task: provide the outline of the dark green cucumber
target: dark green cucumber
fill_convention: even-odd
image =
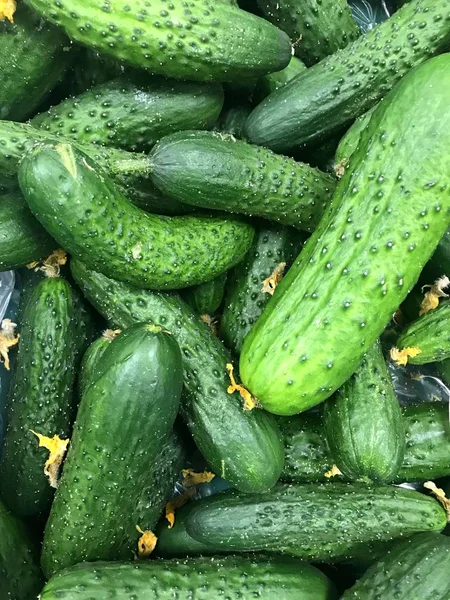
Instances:
[[[170,81],[164,79],[139,76],[121,78],[95,87],[77,97],[67,99],[47,112],[32,118],[31,125],[67,139],[73,139],[82,143],[92,143],[135,151],[144,151],[150,149],[161,137],[182,130],[211,128],[219,115],[223,102],[223,91],[220,85]]]
[[[358,30],[346,0],[285,0],[281,3],[276,0],[257,0],[258,5],[269,20],[286,32],[290,37],[297,56],[304,60],[307,65],[311,65],[336,52],[358,37]]]
[[[403,462],[405,447],[405,425],[401,410],[379,342],[377,341],[367,352],[356,372],[337,392],[334,398],[329,399],[324,406],[324,419],[326,439],[335,463],[344,476],[352,480],[363,480],[383,482],[390,482],[395,478]]]
[[[250,246],[254,229],[245,222],[222,217],[175,217],[171,219],[149,214],[129,203],[119,188],[114,186],[110,178],[97,167],[88,156],[65,143],[54,147],[38,147],[23,159],[19,171],[19,183],[29,206],[36,217],[64,249],[90,266],[106,274],[142,287],[157,289],[170,289],[187,287],[213,279],[240,261]]]
[[[101,357],[120,330],[106,330],[101,337],[97,338],[87,349],[83,356],[79,377],[78,384],[81,396],[85,393],[93,378],[97,364]]]
[[[237,265],[229,274],[220,327],[220,333],[226,345],[236,354],[240,353],[245,338],[271,298],[270,294],[263,291],[263,283],[281,263],[291,264],[297,254],[304,239],[300,233],[290,228],[272,224],[263,224],[258,227],[253,244],[242,262]]]
[[[342,177],[349,164],[350,158],[357,148],[362,132],[368,125],[371,117],[376,107],[375,106],[359,117],[354,122],[341,139],[335,153],[334,163],[334,169],[338,177]]]
[[[152,182],[162,193],[183,203],[206,208],[262,217],[309,231],[314,230],[330,200],[335,187],[335,181],[332,177],[304,164],[228,136],[214,132],[181,132],[166,137],[155,146],[149,157],[152,164]]]
[[[296,76],[306,70],[306,65],[298,58],[293,55],[287,67],[280,71],[267,74],[258,80],[254,94],[258,101],[261,101],[269,95],[284,86]]]
[[[213,470],[241,491],[254,492],[268,489],[276,483],[283,468],[284,454],[280,433],[276,424],[270,415],[260,410],[244,411],[239,396],[227,394],[227,388],[230,382],[226,368],[227,363],[231,362],[229,354],[207,325],[177,296],[139,290],[123,283],[115,281],[88,269],[79,261],[72,261],[71,268],[73,276],[85,295],[97,310],[115,327],[125,328],[133,323],[145,320],[160,324],[172,333],[182,349],[184,364],[184,394],[183,415],[198,447]]]
[[[30,211],[20,191],[18,190],[0,196],[0,271],[18,268],[45,257],[57,248],[57,244],[38,223]]]
[[[77,60],[68,75],[66,83],[68,92],[68,96],[75,96],[81,94],[93,87],[110,81],[125,74],[131,69],[126,69],[122,63],[114,60],[104,55],[84,47],[80,47]]]
[[[45,15],[41,17],[23,3],[19,2],[14,17],[13,24],[6,20],[0,21],[0,53],[1,57],[0,70],[0,118],[20,121],[25,119],[34,112],[46,95],[52,90],[71,62],[76,50],[71,49],[71,43],[61,30],[44,21]]]
[[[338,132],[377,103],[411,68],[424,62],[432,56],[446,50],[450,41],[450,0],[413,0],[386,21],[333,55],[325,59],[267,98],[254,110],[247,121],[246,134],[251,142],[268,147],[279,152],[285,152],[306,144],[318,143]]]
[[[342,600],[413,600],[448,600],[450,596],[450,539],[444,535],[429,533],[421,533],[401,542],[375,564],[358,580],[356,584],[344,593]]]
[[[0,571],[1,577],[0,600],[29,600],[36,597],[43,585],[43,578],[39,566],[38,549],[29,536],[23,524],[15,517],[9,513],[0,501]]]
[[[245,122],[252,110],[252,107],[250,103],[243,102],[237,105],[225,106],[220,115],[214,129],[216,131],[231,135],[239,140],[245,138],[243,134]]]
[[[331,580],[316,568],[287,557],[259,557],[229,556],[212,558],[197,558],[181,561],[151,561],[144,563],[109,563],[83,564],[67,570],[51,579],[42,591],[41,600],[106,600],[113,597],[117,600],[127,600],[134,598],[141,600],[166,600],[192,598],[199,600],[209,600],[223,596],[229,600],[237,600],[241,598],[258,598],[262,600],[271,600],[281,592],[284,600],[337,600],[337,593]]]
[[[85,560],[97,560],[128,559],[137,548],[138,533],[135,526],[150,531],[156,523],[166,499],[160,497],[160,490],[155,489],[156,468],[160,461],[155,461],[170,437],[179,406],[183,372],[180,351],[175,340],[158,326],[139,322],[122,333],[111,343],[97,363],[94,373],[80,404],[63,473],[46,527],[42,555],[42,566],[46,578],[64,568]]]
[[[246,339],[240,361],[242,382],[267,410],[280,414],[295,414],[323,401],[344,383],[358,367],[363,355],[380,335],[415,283],[448,226],[450,211],[450,195],[446,192],[450,182],[450,156],[447,152],[450,142],[450,54],[435,58],[408,73],[384,99],[375,111],[344,176],[340,181],[328,211],[281,283],[275,295]],[[425,88],[429,90],[426,96],[415,92]],[[416,145],[418,130],[423,141]]]
[[[32,431],[50,438],[56,435],[65,440],[70,436],[73,407],[72,402],[76,357],[76,326],[73,294],[70,285],[61,277],[51,277],[43,280],[35,286],[24,309],[20,331],[21,335],[13,383],[8,403],[7,427],[0,467],[0,476],[2,481],[1,496],[10,510],[19,516],[29,516],[44,513],[48,510],[52,501],[54,490],[44,472],[44,465],[49,456],[49,451],[39,446],[39,441]]]
[[[48,0],[28,0],[28,4],[50,21],[63,29],[71,39],[128,64],[168,77],[204,81],[230,81],[234,79],[255,77],[284,68],[289,62],[291,55],[291,45],[287,35],[263,19],[222,2],[202,1],[190,2],[188,10],[181,0],[168,3],[163,0],[157,0],[149,5],[144,4],[139,0],[133,0],[125,5],[119,0],[108,0],[106,7],[101,0],[82,5],[78,3],[50,4]]]
[[[210,281],[188,289],[184,292],[183,297],[188,304],[200,315],[211,314],[217,310],[221,304],[224,296],[225,286],[227,278],[227,273],[224,273]]]
[[[421,352],[415,356],[408,356],[408,363],[418,365],[441,361],[450,358],[450,301],[442,301],[437,308],[421,316],[406,327],[399,337],[396,344],[400,350],[407,348],[417,348]]]

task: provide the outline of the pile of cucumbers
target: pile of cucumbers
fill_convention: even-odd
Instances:
[[[16,320],[4,319],[0,327],[0,385],[11,372],[0,448],[0,600],[251,600],[450,600],[450,159],[450,20],[450,0],[87,0],[0,0],[0,271],[14,271],[21,302]],[[405,400],[399,381],[437,381],[441,397],[425,393]]]

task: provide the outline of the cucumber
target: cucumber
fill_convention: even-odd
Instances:
[[[133,597],[143,600],[166,600],[192,598],[207,600],[223,596],[230,600],[242,598],[258,598],[262,600],[270,600],[282,590],[283,600],[336,600],[337,593],[331,580],[316,568],[287,557],[257,557],[229,556],[212,558],[198,558],[182,561],[151,561],[144,563],[104,563],[78,565],[61,573],[48,582],[40,596],[41,600],[92,600],[105,600],[113,597],[117,600],[128,600]]]
[[[78,59],[73,66],[67,77],[67,88],[69,92],[68,96],[75,96],[81,94],[93,87],[105,83],[122,76],[129,71],[119,61],[115,61],[110,58],[84,47],[80,47],[78,53]]]
[[[450,182],[446,151],[450,144],[450,54],[435,58],[408,73],[390,94],[386,96],[372,116],[349,168],[339,183],[328,211],[281,283],[275,295],[245,341],[240,361],[242,383],[271,412],[288,415],[298,413],[325,400],[348,379],[357,368],[364,354],[382,332],[415,283],[448,226],[450,201],[446,188]],[[414,95],[414,89],[429,89],[427,97]],[[424,143],[417,147],[417,131],[421,131]],[[395,144],[401,136],[402,145]]]
[[[19,2],[15,13],[13,23],[6,20],[0,21],[0,55],[2,59],[0,65],[0,119],[7,119],[20,121],[25,119],[34,112],[44,98],[54,87],[69,66],[76,52],[71,47],[71,43],[61,30],[48,23],[22,2]]]
[[[306,70],[306,66],[300,59],[293,55],[288,65],[281,71],[270,73],[260,78],[257,83],[254,95],[258,100],[260,102],[269,95],[284,86],[296,76]]]
[[[349,164],[350,158],[357,148],[362,133],[369,123],[371,117],[376,107],[376,105],[359,117],[354,122],[341,139],[335,153],[334,164],[335,162],[334,169],[338,177],[342,177],[342,176]]]
[[[239,397],[229,395],[226,390],[230,382],[225,365],[231,361],[229,354],[207,325],[177,296],[139,290],[88,269],[80,262],[73,260],[71,264],[72,275],[84,294],[100,313],[115,327],[125,328],[135,322],[146,321],[158,323],[170,331],[181,347],[184,361],[184,401],[182,409],[184,418],[199,449],[213,470],[236,488],[252,493],[268,489],[276,483],[283,469],[284,452],[279,429],[270,415],[260,410],[244,411]]]
[[[224,273],[210,281],[188,289],[184,292],[183,296],[186,302],[200,315],[211,314],[217,311],[222,302],[224,295],[227,273]]]
[[[334,53],[358,37],[358,30],[346,0],[285,0],[281,2],[274,0],[257,0],[257,3],[267,18],[290,36],[297,56],[304,60],[307,65],[311,65]]]
[[[99,360],[120,330],[107,330],[89,346],[84,354],[82,361],[78,384],[81,396],[85,393],[93,378],[94,373]]]
[[[57,245],[40,225],[31,213],[20,191],[16,190],[0,196],[0,271],[5,271],[22,267],[34,261],[39,260],[51,254],[52,250],[56,249]]]
[[[271,298],[270,294],[262,291],[264,281],[269,278],[276,268],[282,263],[290,264],[298,253],[300,244],[303,240],[302,234],[290,228],[272,224],[262,223],[257,229],[256,236],[250,249],[242,262],[237,265],[229,274],[220,327],[220,334],[226,345],[235,354],[239,355],[245,338]]]
[[[270,96],[257,106],[247,121],[246,136],[253,143],[266,146],[278,152],[284,152],[309,144],[317,144],[339,131],[373,106],[412,68],[426,61],[432,56],[446,50],[450,41],[449,0],[413,0],[398,11],[389,19],[333,55],[325,59]]]
[[[7,511],[2,502],[0,502],[0,569],[2,585],[0,591],[0,600],[29,600],[36,597],[42,588],[43,579],[39,564],[37,547],[29,536],[27,531],[21,522]]]
[[[324,419],[326,439],[335,463],[341,472],[349,479],[384,482],[392,481],[396,476],[403,462],[405,447],[405,425],[401,410],[379,342],[369,349],[357,371],[337,392],[335,397],[324,404]]]
[[[57,476],[49,477],[44,473],[44,466],[49,456],[49,451],[39,446],[39,442],[34,432],[50,438],[57,435],[63,440],[69,438],[73,416],[73,405],[72,400],[77,352],[76,343],[77,331],[73,293],[68,282],[59,277],[51,277],[43,280],[34,287],[24,309],[20,331],[19,350],[8,404],[7,427],[0,467],[0,475],[2,482],[1,495],[8,508],[18,516],[31,516],[46,512],[50,508]]]
[[[450,579],[448,575],[450,567],[450,539],[442,535],[430,533],[421,533],[399,543],[388,554],[375,564],[349,589],[342,595],[342,600],[377,600],[381,599],[386,600],[447,600],[450,596]]]
[[[77,97],[68,99],[32,119],[31,125],[62,137],[84,143],[92,143],[135,151],[149,150],[161,137],[177,131],[193,129],[210,129],[217,119],[223,105],[223,91],[220,85],[170,81],[160,78],[135,76],[120,78],[93,88]]]
[[[244,139],[243,133],[245,122],[252,110],[252,107],[250,103],[241,102],[243,103],[237,105],[225,106],[213,130],[231,135],[235,138],[240,139]]]
[[[250,246],[253,235],[252,226],[234,219],[199,217],[181,217],[169,219],[149,214],[130,204],[106,174],[99,170],[87,155],[67,144],[62,144],[55,147],[38,147],[23,159],[19,171],[19,183],[29,206],[39,221],[64,249],[92,267],[118,279],[153,289],[189,287],[214,278],[239,262]]]
[[[335,187],[335,181],[332,177],[312,168],[308,164],[299,163],[289,158],[277,155],[272,152],[214,132],[179,132],[163,139],[154,147],[149,157],[152,164],[152,182],[162,193],[183,203],[201,207],[262,217],[309,231],[315,228],[330,200]]]
[[[82,561],[122,559],[130,558],[137,547],[138,534],[135,526],[149,531],[155,525],[166,499],[160,497],[161,492],[154,484],[159,461],[155,461],[170,438],[179,405],[182,381],[181,353],[174,339],[159,327],[139,322],[120,334],[107,348],[94,369],[94,373],[80,404],[63,473],[45,530],[41,562],[45,576],[49,577],[59,570]]]
[[[98,0],[85,5],[68,1],[58,6],[46,0],[28,0],[28,4],[50,21],[63,29],[71,39],[128,64],[168,77],[202,81],[228,81],[253,77],[284,68],[289,62],[291,55],[291,45],[287,35],[266,21],[223,2],[200,1],[191,3],[188,8],[181,2],[168,3],[163,0],[157,0],[148,5],[140,0],[133,0],[125,6],[120,0],[108,0],[107,5]]]
[[[400,537],[407,537],[420,531],[440,531],[445,527],[447,519],[445,511],[437,501],[418,492],[390,486],[379,486],[371,487],[364,484],[335,483],[331,484],[300,484],[292,485],[280,484],[265,494],[246,495],[235,491],[226,492],[198,501],[187,517],[186,525],[187,533],[201,543],[229,551],[258,551],[288,554],[309,560],[322,561],[357,557],[373,543],[385,542]]]

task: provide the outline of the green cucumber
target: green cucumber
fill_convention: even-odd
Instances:
[[[217,311],[222,302],[224,296],[225,286],[227,278],[227,273],[223,273],[212,280],[191,288],[184,291],[183,298],[199,315],[212,314]]]
[[[258,80],[254,94],[259,102],[271,94],[285,85],[295,77],[306,70],[306,66],[300,59],[293,55],[288,65],[283,70],[267,74]]]
[[[83,356],[79,377],[78,384],[81,396],[85,393],[93,378],[97,364],[101,357],[120,330],[106,330],[100,337],[90,344]]]
[[[220,334],[228,348],[238,355],[241,350],[245,338],[271,298],[271,294],[263,291],[264,281],[271,276],[275,269],[282,263],[290,265],[298,253],[300,244],[304,239],[300,233],[290,228],[277,225],[264,223],[259,226],[251,248],[247,253],[243,261],[236,266],[229,274],[220,327]]]
[[[118,279],[144,287],[156,289],[169,289],[187,287],[213,279],[240,261],[250,246],[254,234],[251,226],[235,219],[202,217],[175,217],[171,219],[149,214],[130,204],[122,193],[88,156],[66,143],[54,147],[38,147],[23,159],[19,172],[19,182],[29,207],[40,222],[64,249],[90,266]]]
[[[440,531],[446,526],[447,518],[444,508],[435,500],[418,492],[390,486],[379,486],[371,487],[364,484],[333,483],[329,484],[278,485],[270,491],[263,494],[246,495],[235,491],[224,492],[196,502],[196,507],[191,510],[187,518],[186,526],[188,534],[202,543],[228,551],[260,551],[288,554],[310,560],[321,561],[357,557],[371,544],[409,536],[420,531]]]
[[[338,177],[342,177],[349,164],[350,158],[357,148],[362,133],[369,123],[371,117],[376,107],[375,106],[359,117],[354,122],[341,139],[335,153],[334,163],[334,169]]]
[[[340,181],[329,208],[258,321],[245,341],[240,361],[240,370],[243,383],[268,411],[286,415],[298,413],[325,400],[355,372],[364,354],[380,335],[415,283],[448,226],[450,210],[450,196],[446,189],[450,182],[450,164],[447,150],[450,145],[450,54],[435,58],[408,73],[384,99],[374,113],[344,176]],[[429,89],[428,95],[414,95],[416,89]],[[417,131],[421,132],[422,143],[417,145]]]
[[[166,500],[155,487],[154,482],[159,461],[155,461],[170,438],[179,405],[183,372],[180,351],[173,337],[154,325],[138,323],[122,333],[111,343],[97,363],[92,377],[79,406],[73,434],[63,472],[46,527],[42,555],[42,566],[46,578],[64,568],[85,560],[106,560],[131,558],[139,537],[136,526],[148,531],[154,527]]]
[[[362,480],[388,482],[395,478],[403,462],[405,447],[405,425],[401,410],[379,342],[377,341],[367,352],[356,372],[337,392],[335,397],[328,400],[324,406],[324,420],[326,439],[335,463],[344,476],[352,480]]]
[[[282,590],[283,600],[336,600],[337,593],[331,580],[316,568],[287,557],[262,557],[226,556],[228,557],[205,558],[201,557],[183,561],[151,561],[144,563],[109,563],[83,564],[67,570],[51,579],[42,591],[41,600],[106,600],[113,597],[117,600],[127,600],[134,598],[141,600],[166,600],[192,598],[199,600],[209,600],[223,596],[229,600],[237,600],[241,598],[258,598],[262,600],[270,600]]]
[[[104,55],[81,46],[79,49],[78,59],[73,66],[67,77],[67,87],[69,92],[68,96],[75,96],[81,94],[93,87],[110,81],[119,77],[128,72],[125,68],[119,61],[115,61]]]
[[[29,600],[36,597],[42,588],[43,580],[39,565],[38,549],[29,536],[23,524],[6,510],[2,502],[0,502],[0,569],[1,577],[0,600]]]
[[[73,404],[72,400],[75,374],[76,353],[76,326],[74,300],[70,285],[61,277],[51,277],[43,280],[35,286],[24,308],[20,333],[19,348],[12,386],[8,402],[7,426],[0,468],[2,483],[1,495],[5,503],[11,511],[20,516],[31,516],[46,512],[50,507],[56,482],[56,475],[53,479],[44,473],[44,465],[49,456],[49,451],[39,446],[39,440],[33,432],[51,438],[56,435],[65,440],[70,434],[73,414]]]
[[[223,102],[223,91],[220,85],[170,81],[160,78],[136,76],[120,78],[95,87],[77,97],[68,99],[32,119],[31,125],[67,139],[73,139],[81,143],[92,143],[135,151],[149,150],[161,137],[182,130],[211,128],[219,116]]]
[[[288,36],[265,20],[222,2],[200,1],[190,3],[188,9],[180,0],[168,3],[163,0],[157,0],[149,5],[133,0],[125,6],[120,0],[108,0],[106,5],[98,0],[85,5],[68,1],[57,5],[46,0],[28,0],[28,4],[50,21],[63,29],[71,39],[128,64],[168,77],[202,81],[230,81],[234,79],[255,77],[284,68],[289,62],[291,55],[291,46]]]
[[[425,62],[432,56],[446,50],[450,41],[449,0],[413,0],[397,12],[389,19],[358,39],[297,77],[293,81],[264,100],[253,112],[247,121],[246,136],[254,144],[266,146],[278,152],[284,152],[312,143],[317,144],[339,131],[373,106],[413,67]]]
[[[177,296],[139,290],[123,283],[115,281],[88,269],[79,261],[71,261],[71,268],[73,277],[93,306],[115,327],[125,328],[135,322],[146,321],[157,323],[169,330],[181,346],[184,363],[184,401],[182,409],[184,418],[199,449],[214,471],[242,491],[256,492],[268,489],[276,483],[283,469],[284,453],[280,433],[276,424],[270,415],[261,410],[244,411],[240,397],[226,393],[230,382],[226,368],[227,363],[231,362],[229,354],[207,325]]]
[[[34,261],[39,260],[51,254],[52,250],[56,249],[57,245],[40,225],[31,213],[20,191],[18,190],[0,196],[0,271],[5,271],[22,267]]]
[[[243,103],[237,105],[225,106],[213,130],[231,135],[235,138],[240,139],[245,139],[243,134],[245,122],[252,110],[252,107],[250,103],[241,102]]]
[[[2,58],[0,65],[0,118],[20,121],[25,119],[34,112],[44,98],[55,86],[66,70],[75,54],[75,50],[71,48],[71,43],[61,30],[47,23],[37,14],[26,6],[23,2],[19,2],[14,17],[14,23],[4,20],[0,21],[0,54]]]
[[[277,0],[257,0],[258,5],[268,19],[289,35],[293,43],[296,55],[303,59],[307,65],[311,65],[336,52],[358,37],[358,30],[346,0],[285,0],[281,3]]]
[[[450,579],[448,575],[450,568],[450,539],[443,535],[428,533],[421,533],[401,542],[375,564],[369,568],[353,587],[345,591],[342,600],[409,600],[447,600],[450,596]]]
[[[314,230],[330,200],[335,187],[335,181],[332,177],[304,164],[228,136],[214,132],[179,132],[163,139],[154,147],[149,157],[152,164],[152,182],[162,193],[183,203],[206,208],[262,217],[309,231]]]

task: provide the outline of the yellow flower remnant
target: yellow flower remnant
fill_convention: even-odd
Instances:
[[[450,285],[450,281],[447,276],[443,276],[438,279],[431,285],[426,285],[422,287],[422,290],[429,288],[429,291],[425,293],[424,297],[420,306],[419,317],[434,309],[439,305],[439,298],[449,297],[443,290]]]
[[[10,370],[9,349],[19,343],[20,335],[15,336],[15,328],[18,326],[9,319],[4,319],[1,324],[0,335],[0,363],[2,358],[3,359],[6,370]]]
[[[261,291],[264,293],[269,293],[270,295],[274,294],[276,288],[283,277],[284,271],[286,266],[286,262],[282,262],[276,267],[270,276],[263,281],[263,286]]]
[[[245,389],[242,385],[237,384],[234,378],[233,371],[233,366],[231,363],[227,363],[226,368],[229,374],[231,385],[227,389],[228,394],[232,394],[236,391],[238,391],[244,401],[244,410],[251,410],[258,406],[257,400],[251,395],[249,391]]]
[[[136,524],[136,529],[141,535],[138,541],[138,557],[143,558],[150,556],[156,546],[157,542],[157,537],[152,531],[148,530],[144,531]]]
[[[66,439],[62,440],[58,435],[54,435],[52,438],[42,435],[32,430],[29,430],[39,439],[39,447],[43,447],[49,450],[49,456],[44,466],[44,474],[49,478],[50,487],[57,488],[59,471],[70,440]]]
[[[413,358],[418,355],[422,352],[420,348],[416,347],[408,347],[401,350],[393,346],[390,351],[390,356],[393,361],[399,366],[405,366],[408,362],[408,358]]]
[[[0,0],[0,20],[8,19],[11,23],[15,22],[13,17],[15,13],[16,9],[16,0]]]
[[[335,465],[332,465],[331,469],[324,473],[324,475],[326,478],[330,478],[334,477],[338,475],[342,475],[342,473],[339,468]]]

